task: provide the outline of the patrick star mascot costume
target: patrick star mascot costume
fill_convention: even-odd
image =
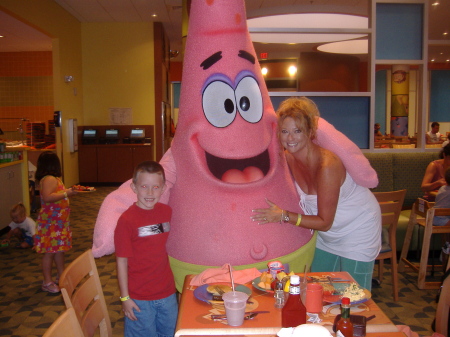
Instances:
[[[252,209],[267,207],[266,197],[284,209],[302,214],[298,196],[277,137],[277,118],[270,100],[247,28],[244,0],[192,0],[188,35],[185,53],[178,125],[171,148],[160,161],[166,172],[166,191],[161,201],[169,204],[173,210],[167,249],[178,290],[182,287],[185,275],[199,273],[207,269],[229,263],[236,269],[254,268],[265,269],[268,261],[279,260],[290,265],[290,269],[299,272],[311,264],[315,247],[315,235],[313,231],[283,223],[259,225],[251,220]],[[366,187],[375,187],[378,182],[376,174],[360,150],[347,138],[321,118],[316,142],[340,156],[355,181]],[[93,254],[98,257],[114,252],[113,234],[118,218],[136,199],[127,180],[120,188],[109,195],[102,204],[94,231]]]

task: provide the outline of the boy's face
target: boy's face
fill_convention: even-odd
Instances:
[[[17,213],[16,214],[12,214],[11,217],[11,218],[13,222],[19,224],[17,223],[21,223],[25,221],[26,217],[26,215],[25,214]]]
[[[137,206],[143,209],[153,209],[155,204],[158,202],[164,190],[165,185],[163,179],[162,175],[159,173],[155,173],[141,172],[137,174],[136,184],[131,183],[131,187],[134,192],[137,196]]]

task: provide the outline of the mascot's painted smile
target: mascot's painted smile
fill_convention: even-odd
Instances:
[[[270,161],[268,152],[267,150],[259,155],[250,158],[242,159],[229,159],[216,157],[206,152],[206,160],[209,170],[216,178],[228,183],[246,183],[256,181],[262,179],[268,172],[270,168]]]

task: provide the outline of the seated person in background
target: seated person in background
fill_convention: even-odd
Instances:
[[[26,211],[25,206],[21,203],[20,203],[13,206],[10,212],[10,214],[12,221],[9,225],[10,230],[8,231],[7,238],[3,241],[9,243],[9,241],[12,236],[16,237],[20,241],[15,248],[24,248],[22,249],[33,247],[34,243],[33,241],[36,230],[36,225],[35,221],[26,215]]]
[[[383,135],[380,130],[381,127],[379,123],[375,123],[374,128],[374,136],[377,137],[382,137]]]
[[[450,167],[445,172],[445,177],[446,185],[441,186],[436,197],[434,208],[450,208]],[[450,216],[435,216],[433,220],[433,226],[439,226],[450,225]]]
[[[442,150],[441,154],[443,158],[431,162],[427,167],[421,186],[422,191],[427,194],[423,197],[431,202],[434,199],[428,193],[437,190],[442,186],[447,184],[444,178],[444,174],[450,166],[450,144],[447,144]]]
[[[441,143],[443,142],[441,133],[439,133],[439,129],[440,125],[438,122],[433,122],[431,125],[431,131],[428,131],[426,134],[426,144],[430,144]]]

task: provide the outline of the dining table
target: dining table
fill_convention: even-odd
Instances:
[[[212,300],[206,290],[207,285],[195,286],[191,285],[191,280],[196,275],[186,275],[180,298],[178,317],[175,336],[227,336],[231,335],[248,336],[276,336],[282,327],[281,315],[282,309],[276,307],[273,292],[265,290],[259,287],[256,279],[245,284],[236,285],[236,290],[247,291],[250,295],[246,308],[246,312],[262,312],[251,319],[245,320],[241,326],[235,327],[227,325],[226,320],[213,320],[211,315],[225,315],[225,310],[222,302]],[[366,325],[366,337],[404,337],[405,333],[399,332],[397,328],[371,297],[370,292],[366,291],[366,298],[351,305],[351,314],[365,316],[369,319]],[[336,302],[324,302],[322,312],[316,315],[320,320],[319,324],[323,325],[335,336],[332,328],[335,318],[340,312],[340,304]],[[323,282],[330,279],[341,283],[340,279],[349,283],[355,282],[348,272],[312,272],[307,274],[307,281]],[[307,319],[315,316],[308,313]],[[297,273],[302,279],[303,273]]]

